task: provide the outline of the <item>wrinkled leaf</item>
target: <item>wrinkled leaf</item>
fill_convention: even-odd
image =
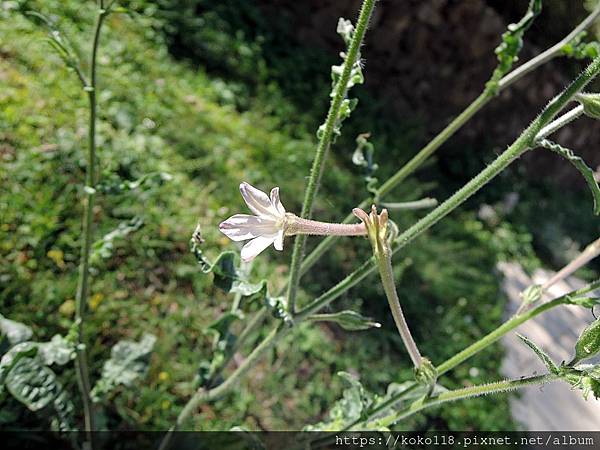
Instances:
[[[8,340],[11,345],[15,345],[30,339],[33,333],[30,327],[26,325],[6,318],[0,314],[0,332],[7,337]]]
[[[523,45],[523,36],[535,19],[541,13],[542,7],[542,0],[530,0],[528,8],[525,14],[518,23],[513,23],[509,25],[506,32],[502,34],[502,40],[498,47],[496,47],[495,51],[498,61],[498,66],[494,71],[491,78],[486,84],[486,91],[493,95],[497,94],[500,80],[510,71],[513,65],[518,59],[518,55]]]
[[[60,335],[54,335],[50,342],[40,343],[37,345],[38,349],[38,356],[46,366],[55,364],[60,365],[64,365],[75,358],[75,348],[73,343],[66,338]]]
[[[157,337],[146,333],[139,342],[124,340],[118,342],[111,350],[111,358],[104,363],[101,377],[92,390],[91,394],[93,401],[97,402],[119,385],[132,386],[134,382],[146,374],[149,364],[151,353]]]
[[[272,297],[268,296],[264,298],[265,302],[265,305],[273,317],[284,320],[288,324],[292,324],[293,320],[291,316],[288,311],[288,306],[285,297]]]
[[[600,55],[600,43],[596,41],[586,42],[583,41],[585,37],[589,34],[587,31],[583,31],[571,41],[564,45],[561,49],[561,53],[566,56],[577,59],[585,59],[589,58],[593,59]]]
[[[338,375],[347,382],[348,388],[343,391],[342,398],[336,402],[330,412],[327,420],[313,425],[305,426],[304,431],[336,431],[343,428],[347,424],[351,423],[361,418],[364,411],[368,409],[373,402],[373,395],[364,389],[361,383],[352,375],[346,372],[338,372]]]
[[[97,191],[106,194],[116,195],[134,191],[145,191],[155,187],[160,186],[166,182],[170,181],[173,177],[169,173],[163,172],[155,172],[144,175],[136,180],[131,181],[127,180],[123,180],[113,173],[110,173],[103,176],[103,180],[96,186]]]
[[[94,265],[98,263],[100,260],[109,258],[113,255],[115,244],[118,240],[123,240],[130,234],[140,229],[144,223],[142,219],[138,217],[135,217],[127,221],[120,223],[117,228],[107,234],[101,239],[95,242],[92,247],[92,251],[90,257],[90,263]]]
[[[545,352],[529,339],[517,333],[517,336],[529,347],[530,347],[546,367],[550,373],[557,374],[559,373],[559,368]]]
[[[32,411],[37,411],[45,407],[57,397],[57,381],[56,376],[52,370],[47,367],[40,364],[34,358],[24,357],[19,359],[6,376],[5,382],[7,390],[19,401]]]
[[[570,162],[571,162],[576,169],[580,171],[586,182],[592,194],[594,203],[594,214],[600,214],[600,187],[595,179],[593,170],[588,166],[582,158],[574,154],[573,151],[560,145],[543,138],[539,143],[539,145],[552,151],[562,156]]]
[[[235,254],[232,252],[224,252],[219,255],[211,268],[214,275],[214,285],[226,292],[230,292],[234,282],[238,277],[235,264]]]

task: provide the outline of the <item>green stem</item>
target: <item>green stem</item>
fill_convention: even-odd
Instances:
[[[481,339],[436,367],[439,375],[447,372],[498,340],[509,332],[513,330],[525,322],[557,306],[570,304],[570,298],[582,295],[600,288],[600,279],[581,289],[567,294],[566,294],[551,301],[547,302],[513,317],[485,336]]]
[[[416,170],[435,152],[489,102],[493,97],[484,91],[423,148],[388,180],[382,184],[373,198],[366,198],[357,206],[361,209],[369,207],[371,203],[388,193]],[[507,88],[524,76],[560,54],[562,47],[590,26],[600,15],[600,4],[592,13],[564,38],[553,46],[534,58],[520,66],[501,79],[498,85],[498,93]],[[337,240],[338,236],[328,236],[320,242],[310,254],[305,257],[300,270],[300,275],[304,275]],[[348,223],[354,219],[353,215],[349,214],[342,223]]]
[[[87,351],[84,334],[84,323],[87,303],[89,295],[89,264],[93,234],[93,223],[96,177],[96,123],[97,109],[96,94],[97,78],[96,73],[97,57],[101,30],[106,14],[103,8],[103,2],[100,2],[100,10],[97,17],[91,53],[89,85],[85,87],[88,97],[90,114],[89,119],[88,148],[87,163],[85,179],[85,197],[82,230],[83,238],[80,257],[79,277],[76,295],[76,301],[75,322],[77,326],[78,345],[76,352],[76,365],[77,379],[82,398],[86,436],[91,446],[93,446],[93,432],[96,428],[93,406],[90,395],[91,387],[89,372]]]
[[[584,114],[584,109],[583,105],[579,105],[568,112],[559,117],[547,125],[540,131],[536,137],[536,141],[540,142],[539,141],[545,138],[571,122],[575,120]]]
[[[376,0],[364,0],[359,15],[354,33],[348,49],[341,76],[334,89],[334,93],[326,119],[322,136],[319,141],[308,181],[300,218],[309,219],[311,215],[314,202],[324,167],[324,162],[334,137],[334,129],[342,104],[347,92],[352,69],[358,57],[360,48],[373,10],[375,6]],[[288,283],[287,298],[291,313],[294,314],[297,291],[300,278],[300,272],[306,239],[306,235],[299,235],[295,238],[290,269],[290,275]]]
[[[413,338],[403,313],[395,285],[393,274],[393,269],[391,259],[391,252],[386,241],[379,246],[382,251],[376,254],[376,258],[382,284],[396,325],[403,342],[410,356],[413,365],[417,368],[421,367],[422,358],[417,346]]]
[[[377,420],[378,425],[382,427],[388,427],[399,421],[425,409],[451,401],[456,401],[483,395],[487,395],[510,391],[532,385],[547,383],[557,380],[557,376],[552,374],[545,374],[547,375],[534,376],[526,378],[511,380],[505,380],[482,385],[477,385],[455,390],[447,391],[427,398],[415,401],[405,408]]]
[[[233,373],[221,384],[211,389],[200,388],[196,392],[186,404],[178,416],[175,424],[165,435],[159,447],[159,450],[166,450],[169,446],[173,433],[181,428],[201,403],[212,401],[222,396],[235,386],[240,379],[256,364],[263,354],[275,345],[278,341],[289,333],[293,328],[285,326],[279,326],[274,328]]]
[[[559,305],[569,304],[565,297],[560,297],[521,314],[513,317],[491,332],[482,338],[436,367],[437,372],[440,376],[452,369],[500,339],[502,337],[522,324],[538,315]]]

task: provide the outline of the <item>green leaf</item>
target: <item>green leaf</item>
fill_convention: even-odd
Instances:
[[[313,425],[306,426],[303,431],[336,431],[341,429],[346,425],[360,419],[365,411],[372,405],[374,398],[372,394],[365,390],[360,382],[352,375],[346,372],[338,372],[338,375],[347,382],[348,388],[343,391],[342,398],[335,403],[330,412],[327,420]]]
[[[142,219],[138,217],[135,217],[119,224],[116,229],[108,233],[101,239],[95,242],[92,247],[92,251],[90,257],[90,264],[94,265],[98,264],[100,260],[112,257],[114,251],[115,243],[120,240],[124,240],[128,235],[140,229],[144,223]]]
[[[19,401],[32,411],[37,411],[45,407],[56,398],[57,392],[56,393],[57,383],[56,376],[52,370],[45,366],[40,365],[34,358],[25,357],[20,359],[12,368],[6,377],[5,382],[8,391]]]
[[[592,308],[597,305],[600,304],[600,298],[596,297],[575,297],[567,296],[567,301],[571,304],[581,306],[587,308]]]
[[[580,172],[584,178],[592,194],[594,203],[594,214],[599,215],[600,213],[600,187],[594,177],[594,172],[585,162],[581,157],[575,155],[573,151],[560,145],[546,139],[539,141],[539,145],[552,151],[562,156],[574,165]]]
[[[347,46],[349,46],[351,42],[352,38],[354,34],[354,27],[350,21],[340,17],[338,23],[336,31],[342,38]]]
[[[548,370],[551,373],[555,374],[559,374],[559,368],[545,352],[534,343],[530,340],[524,336],[517,333],[517,336],[529,347],[530,347],[539,358]]]
[[[96,185],[97,191],[106,194],[113,195],[122,194],[134,191],[146,191],[152,188],[163,185],[166,182],[170,181],[173,177],[169,173],[163,172],[154,172],[145,175],[134,181],[123,180],[117,175],[113,173],[109,173],[103,174],[103,178],[101,182]]]
[[[207,327],[207,332],[214,334],[217,340],[218,340],[229,333],[229,329],[232,323],[242,318],[239,311],[234,312],[228,312],[222,315],[216,320]]]
[[[30,339],[33,333],[30,327],[26,325],[6,318],[0,314],[0,331],[2,335],[6,336],[8,340],[11,345],[15,345]]]
[[[530,286],[520,293],[520,298],[521,296],[522,302],[520,308],[521,309],[534,303],[538,302],[541,298],[543,293],[543,289],[541,285],[535,284]]]
[[[570,364],[573,364],[580,361],[594,356],[600,352],[600,320],[596,320],[584,329],[575,345],[575,356],[574,361]]]
[[[44,364],[49,366],[55,364],[60,365],[64,365],[75,358],[75,346],[69,339],[59,335],[54,335],[50,342],[41,343],[37,344],[38,352],[38,356]]]
[[[214,275],[214,285],[226,292],[230,292],[233,286],[234,281],[238,278],[235,262],[235,254],[232,252],[224,252],[219,255],[211,268]]]
[[[600,93],[581,93],[576,96],[576,100],[582,105],[584,109],[584,113],[588,116],[595,119],[600,119]]]
[[[265,305],[273,317],[283,320],[286,324],[290,325],[294,322],[292,318],[288,311],[288,307],[287,302],[285,297],[275,297],[265,296]]]
[[[498,61],[498,66],[494,71],[491,78],[486,84],[486,91],[495,96],[498,91],[498,84],[504,75],[510,71],[513,65],[518,59],[518,55],[523,45],[523,36],[535,19],[541,13],[542,7],[542,0],[530,0],[528,8],[524,16],[518,23],[514,23],[509,25],[506,32],[502,34],[502,41],[495,50]]]
[[[132,386],[134,382],[146,375],[149,364],[151,353],[157,337],[146,333],[139,342],[124,340],[120,341],[111,349],[111,358],[104,363],[101,377],[92,390],[91,395],[94,402],[98,402],[119,385],[128,386]]]
[[[564,45],[561,49],[562,54],[568,57],[578,59],[593,59],[600,55],[600,43],[596,41],[587,42],[583,42],[583,39],[589,34],[586,30],[579,34],[571,41]]]
[[[381,327],[381,324],[354,311],[348,310],[329,314],[316,314],[310,317],[309,320],[316,321],[328,321],[338,323],[344,330],[353,331],[365,330],[371,328],[377,328]]]

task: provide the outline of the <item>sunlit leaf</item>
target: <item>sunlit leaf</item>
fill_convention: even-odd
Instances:
[[[33,333],[30,327],[24,324],[6,318],[0,314],[0,331],[2,335],[6,336],[8,340],[11,345],[15,345],[30,339]]]
[[[517,335],[527,346],[531,348],[538,357],[546,367],[550,373],[557,374],[559,373],[559,368],[545,352],[529,339],[517,333]]]
[[[552,151],[562,156],[570,162],[571,162],[576,169],[580,171],[586,182],[592,194],[594,203],[594,214],[600,214],[600,187],[594,176],[594,172],[585,162],[581,157],[575,155],[573,151],[549,140],[544,139],[539,142],[539,145]]]
[[[149,364],[151,354],[157,337],[146,333],[139,342],[127,340],[123,340],[119,342],[111,349],[111,358],[104,363],[101,377],[92,390],[91,395],[94,401],[98,402],[119,385],[128,386],[132,386],[134,382],[146,375]]]

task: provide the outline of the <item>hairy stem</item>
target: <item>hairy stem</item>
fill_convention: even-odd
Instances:
[[[551,374],[535,376],[525,378],[510,380],[506,380],[448,391],[420,400],[415,401],[405,408],[377,420],[381,427],[388,427],[399,421],[425,409],[442,404],[447,402],[461,400],[478,396],[494,394],[510,391],[532,385],[551,382],[556,380],[558,376]]]
[[[367,231],[363,223],[351,224],[329,223],[305,219],[295,216],[292,223],[286,231],[286,235],[297,235],[301,234],[310,235],[318,235],[355,236],[366,235]]]
[[[314,202],[324,167],[324,162],[334,137],[334,128],[344,99],[346,95],[353,65],[355,64],[372,13],[375,6],[376,0],[364,0],[359,15],[352,39],[350,43],[340,78],[334,89],[334,95],[326,119],[323,133],[318,145],[308,181],[300,218],[309,219],[311,215]],[[298,286],[301,274],[300,272],[306,239],[306,235],[298,235],[295,239],[292,256],[287,294],[288,305],[293,316],[295,310],[295,303]]]
[[[200,404],[214,400],[218,398],[227,392],[236,385],[239,380],[255,365],[263,354],[271,348],[280,339],[289,333],[293,329],[289,327],[279,326],[274,328],[233,373],[221,384],[211,389],[200,388],[196,392],[186,404],[178,416],[175,424],[165,435],[159,447],[159,450],[166,450],[169,446],[174,432],[182,428],[185,423],[197,408]]]
[[[415,368],[421,367],[422,358],[417,346],[413,338],[403,313],[395,285],[393,275],[393,269],[391,259],[391,252],[388,250],[382,253],[377,259],[382,284],[395,322],[400,335]]]
[[[364,199],[357,207],[363,209],[369,206],[375,199],[379,199],[389,192],[416,170],[494,97],[484,91],[423,148],[388,180],[382,184],[373,198]],[[559,55],[563,46],[571,41],[594,22],[600,15],[600,4],[591,14],[563,39],[539,55],[518,67],[500,80],[498,86],[498,93],[505,89],[533,70]],[[337,236],[329,236],[318,244],[312,252],[304,258],[300,272],[302,274],[306,273],[318,260],[337,240]],[[347,223],[354,219],[353,215],[349,214],[342,223]]]

